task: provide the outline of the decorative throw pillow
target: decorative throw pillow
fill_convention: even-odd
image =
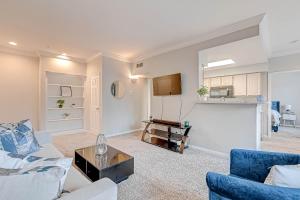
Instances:
[[[33,129],[32,124],[29,120],[24,120],[18,123],[1,123],[0,126],[0,150],[2,150],[10,152],[14,154],[27,155],[40,149],[40,146],[35,138]]]
[[[8,156],[11,163],[14,162],[20,164],[18,165],[23,167],[19,169],[14,168],[8,169],[0,168],[0,188],[6,192],[0,193],[0,199],[50,199],[52,200],[57,198],[62,193],[65,180],[72,163],[72,158],[46,158],[34,156],[29,155],[22,159],[20,158],[12,158]],[[10,192],[15,193],[11,196],[9,196]],[[17,193],[13,191],[16,190],[16,186],[18,189]],[[37,196],[35,194],[38,192]]]
[[[23,159],[26,157],[22,155],[19,155],[4,151],[0,150],[0,168],[11,169],[18,169],[23,168],[25,163],[24,163]]]
[[[48,167],[55,166],[63,168],[65,171],[64,176],[62,176],[60,180],[61,186],[60,191],[62,192],[65,180],[66,180],[67,174],[72,164],[72,158],[46,158],[34,156],[28,156],[24,158],[23,161],[25,163],[23,168],[22,168],[21,172],[27,171],[33,169],[37,169],[41,167]]]
[[[265,181],[266,184],[271,184],[277,186],[295,188],[300,188],[300,164],[296,165],[276,165],[272,167],[268,176]]]
[[[26,200],[30,199],[49,200],[57,199],[61,193],[61,179],[64,175],[66,170],[61,167],[53,166],[49,166],[45,167],[37,167],[33,169],[25,171],[21,170],[13,169],[0,169],[0,186],[1,190],[0,195],[0,199],[11,200]]]

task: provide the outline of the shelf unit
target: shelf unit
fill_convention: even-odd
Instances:
[[[54,131],[64,131],[80,129],[84,129],[85,93],[85,86],[86,78],[85,76],[64,74],[60,73],[46,72],[46,86],[47,90],[46,95],[46,128],[49,132]],[[72,91],[72,96],[61,96],[60,86],[67,86],[71,87]],[[58,108],[57,101],[61,99],[65,101],[63,108]],[[75,103],[75,106],[71,105]]]
[[[48,110],[69,110],[80,109],[84,109],[84,107],[73,107],[75,108],[71,107],[69,108],[48,108]]]

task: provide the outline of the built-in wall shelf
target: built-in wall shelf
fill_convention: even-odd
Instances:
[[[82,96],[48,96],[48,98],[80,98],[84,99],[84,97]]]
[[[54,86],[58,87],[63,86],[68,86],[74,88],[84,88],[84,86],[82,85],[74,85],[60,84],[48,84],[48,86]]]
[[[80,120],[84,120],[81,118],[66,118],[64,119],[52,119],[47,121],[49,122],[53,122],[66,121]]]
[[[69,107],[67,108],[48,108],[48,110],[73,110],[76,109],[74,110],[79,109],[84,109],[84,107]]]
[[[46,77],[46,81],[45,85],[47,89],[45,101],[46,101],[46,129],[49,130],[65,131],[67,130],[84,129],[85,109],[85,91],[86,77],[77,75],[65,74],[59,73],[47,72]],[[71,96],[62,96],[61,86],[71,87]],[[62,108],[58,108],[57,101],[61,99],[64,100],[64,104]]]

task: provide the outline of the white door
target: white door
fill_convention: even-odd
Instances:
[[[97,133],[97,135],[100,131],[100,84],[99,77],[92,77],[91,80],[91,95],[90,114],[90,129],[93,133]]]
[[[261,74],[259,73],[254,73],[252,74],[247,74],[247,96],[254,96],[261,95]]]
[[[246,75],[236,75],[234,76],[233,77],[234,94],[234,96],[246,96],[247,94],[247,79]]]

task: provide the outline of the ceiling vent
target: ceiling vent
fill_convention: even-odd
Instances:
[[[143,63],[138,63],[137,65],[136,63],[136,68],[140,68],[143,67]]]

